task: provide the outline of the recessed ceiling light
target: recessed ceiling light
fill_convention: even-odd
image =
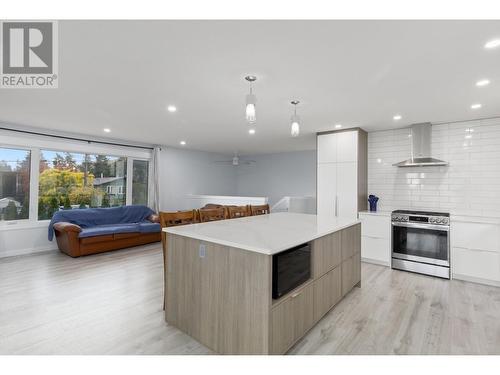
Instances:
[[[400,115],[394,115],[393,118],[393,120],[397,121],[402,119],[402,116]]]
[[[335,128],[339,129],[343,127],[342,126],[341,124],[337,124],[336,123]]]
[[[249,129],[248,132],[249,134],[254,135],[256,132],[256,130],[252,128],[253,129]]]
[[[106,133],[110,133],[111,131],[112,130],[108,128],[104,128],[103,131]]]
[[[481,79],[483,80],[480,80],[476,82],[476,86],[480,87],[489,85],[490,84],[490,80],[486,79]]]
[[[180,141],[180,145],[184,146],[185,144],[186,146],[186,141]]]
[[[480,109],[482,106],[482,104],[478,103],[474,104],[473,104],[469,107],[472,109]]]
[[[172,113],[177,111],[177,108],[173,105],[168,105],[167,110]]]
[[[488,49],[492,49],[500,46],[500,39],[495,39],[487,42],[484,46],[484,48]]]

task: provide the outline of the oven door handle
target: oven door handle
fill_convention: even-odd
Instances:
[[[434,230],[443,231],[449,232],[449,226],[436,225],[430,224],[407,223],[394,223],[393,221],[392,226],[399,227],[413,228]]]

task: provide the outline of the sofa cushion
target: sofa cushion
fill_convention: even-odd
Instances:
[[[79,238],[84,238],[89,237],[106,235],[119,233],[123,233],[140,232],[138,225],[139,224],[133,223],[129,224],[119,224],[101,225],[93,227],[88,228],[84,228],[79,234]]]
[[[161,225],[158,223],[144,222],[142,222],[138,224],[139,228],[139,231],[142,233],[154,233],[161,232]]]

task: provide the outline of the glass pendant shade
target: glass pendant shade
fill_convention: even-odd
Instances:
[[[253,94],[248,94],[246,97],[246,119],[248,123],[252,124],[256,122],[256,96]]]
[[[300,126],[299,124],[300,120],[299,116],[295,115],[293,115],[291,119],[291,135],[292,137],[296,137],[299,136],[300,132]]]

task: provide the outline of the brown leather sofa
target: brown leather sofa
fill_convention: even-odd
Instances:
[[[126,233],[118,233],[95,236],[91,237],[79,238],[79,234],[82,230],[81,226],[67,222],[57,222],[53,227],[59,249],[63,252],[72,257],[76,257],[104,252],[161,241],[161,233],[142,233],[138,232]],[[159,219],[158,215],[151,215],[148,220],[155,223],[159,223]]]

